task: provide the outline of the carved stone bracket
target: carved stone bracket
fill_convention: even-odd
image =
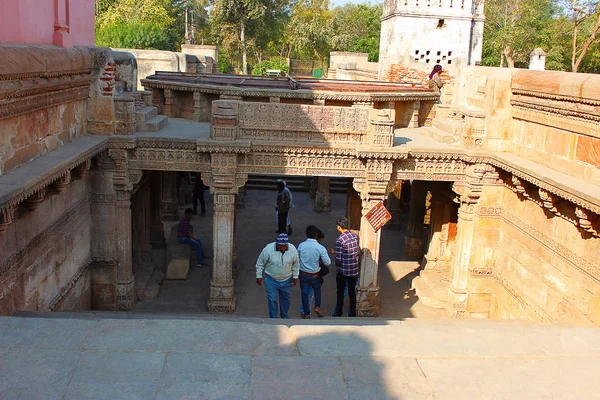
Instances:
[[[26,200],[26,204],[29,210],[32,211],[36,210],[39,206],[45,199],[47,195],[47,188],[43,188],[38,191]]]
[[[590,233],[594,236],[599,236],[600,224],[600,219],[597,214],[592,213],[580,207],[575,207],[575,215],[578,219],[578,226],[586,232]]]
[[[14,215],[15,207],[8,207],[0,211],[0,236],[3,235],[8,228],[8,226],[12,223]]]
[[[60,193],[67,187],[70,182],[71,184],[71,171],[67,171],[57,180],[52,184],[52,188],[58,193]]]

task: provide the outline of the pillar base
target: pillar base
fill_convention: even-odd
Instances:
[[[329,193],[324,193],[316,192],[315,198],[315,202],[314,211],[317,212],[330,212],[331,210],[331,194]]]
[[[362,317],[375,317],[379,316],[380,312],[380,289],[378,285],[374,287],[357,287],[357,316]]]
[[[131,279],[127,281],[117,281],[117,295],[116,299],[117,303],[117,310],[132,310],[135,308],[137,295],[136,295],[134,278],[132,276]]]
[[[235,312],[236,305],[235,304],[235,300],[233,282],[226,285],[211,282],[210,291],[210,296],[208,302],[208,306],[209,312],[218,314],[231,313]]]
[[[100,261],[94,260],[91,265],[91,286],[92,310],[109,311],[115,311],[116,307],[116,291],[115,279],[117,265],[115,260],[104,260]]]
[[[404,250],[404,254],[405,258],[412,259],[421,259],[424,255],[424,251],[425,239],[421,237],[406,236],[405,239]]]
[[[446,308],[446,314],[451,318],[460,319],[464,319],[468,317],[467,309],[468,291],[465,289],[459,289],[451,287],[448,292],[448,302]]]

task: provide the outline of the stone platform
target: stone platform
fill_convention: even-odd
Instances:
[[[497,399],[597,399],[596,375],[600,367],[600,329],[529,324],[514,321],[452,320],[439,321],[366,319],[298,320],[277,321],[234,317],[225,318],[125,313],[76,313],[29,314],[13,317],[0,317],[0,399],[281,399]]]

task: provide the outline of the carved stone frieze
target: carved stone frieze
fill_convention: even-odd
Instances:
[[[420,157],[416,158],[410,157],[403,160],[398,160],[395,167],[396,171],[395,174],[399,180],[409,180],[446,181],[461,181],[465,179],[466,162],[454,159],[440,159],[425,157]]]

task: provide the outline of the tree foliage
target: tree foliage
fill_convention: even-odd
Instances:
[[[277,58],[273,58],[273,59],[261,61],[254,66],[252,71],[252,75],[267,75],[267,70],[280,70],[282,74],[286,74],[289,70],[289,67],[285,59]]]
[[[364,52],[369,54],[369,61],[376,62],[379,58],[379,51],[382,9],[381,5],[359,4],[348,4],[343,6],[334,8],[332,12],[331,25],[331,46],[334,51]]]

